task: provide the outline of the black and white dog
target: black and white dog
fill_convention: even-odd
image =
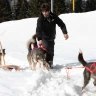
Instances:
[[[30,67],[32,70],[36,70],[36,65],[39,64],[40,68],[42,65],[44,69],[45,67],[48,71],[50,67],[49,65],[46,61],[46,55],[47,51],[45,50],[44,49],[41,45],[41,47],[38,47],[37,42],[36,40],[37,36],[38,35],[34,34],[31,39],[27,42],[28,53],[27,57]]]
[[[96,62],[89,62],[89,63],[84,60],[82,51],[80,50],[79,52],[78,59],[81,64],[85,67],[83,74],[84,78],[84,84],[82,88],[82,91],[84,89],[89,82],[91,77],[95,80],[94,81],[93,83],[95,87],[96,85]]]

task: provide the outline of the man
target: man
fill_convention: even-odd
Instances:
[[[51,69],[53,65],[54,50],[54,43],[55,45],[54,41],[56,33],[56,24],[60,27],[64,35],[65,40],[69,39],[68,38],[68,36],[65,24],[64,23],[59,17],[51,12],[50,9],[49,5],[46,3],[45,3],[41,5],[41,13],[37,21],[37,24],[36,33],[38,36],[38,41],[39,45],[43,45],[47,50],[47,53],[46,60],[50,65]]]

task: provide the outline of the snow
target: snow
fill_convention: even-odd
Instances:
[[[81,96],[79,95],[86,96],[95,96],[96,94],[96,88],[93,84],[93,78],[90,82],[85,88],[83,94],[81,90],[81,89],[83,85],[83,68],[73,68],[69,70],[69,74],[70,78],[71,79],[67,80],[67,76],[65,68],[67,66],[77,66],[81,65],[78,61],[78,56],[79,48],[83,51],[84,57],[86,61],[96,61],[96,47],[95,43],[96,39],[95,37],[96,27],[95,28],[96,22],[96,11],[92,11],[94,12],[80,13],[63,14],[59,16],[65,23],[68,31],[69,36],[69,40],[64,40],[64,38],[61,29],[57,26],[56,30],[57,32],[55,43],[55,48],[54,65],[54,69],[50,69],[50,71],[45,70],[43,69],[37,68],[37,70],[35,71],[30,70],[29,65],[27,59],[27,51],[26,44],[27,42],[32,36],[35,33],[37,18],[31,18],[14,21],[4,22],[0,24],[0,40],[2,44],[2,47],[6,49],[6,54],[5,59],[7,66],[8,64],[12,64],[17,65],[24,69],[24,71],[18,71],[12,70],[11,72],[3,69],[0,69],[0,96],[50,96]]]

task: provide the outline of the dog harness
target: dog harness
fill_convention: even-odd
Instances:
[[[45,51],[47,51],[47,50],[42,44],[40,47],[36,46],[33,46],[35,47],[31,50],[34,51],[34,49],[40,48]]]
[[[94,74],[96,71],[96,62],[95,62],[89,67],[85,66],[85,67],[90,73]]]
[[[41,44],[40,48],[45,51],[47,51],[47,49],[42,45]]]

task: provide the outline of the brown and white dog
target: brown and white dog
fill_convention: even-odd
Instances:
[[[46,61],[46,50],[44,50],[40,47],[38,47],[37,42],[36,40],[37,36],[35,33],[32,37],[27,43],[28,54],[27,57],[30,67],[32,70],[36,70],[36,65],[39,64],[40,68],[42,65],[44,69],[45,67],[48,71],[50,67],[49,65]]]
[[[89,63],[84,60],[82,51],[80,50],[79,52],[78,59],[81,64],[85,67],[83,74],[84,78],[84,84],[82,88],[82,91],[84,89],[89,82],[91,77],[92,79],[93,77],[94,81],[93,83],[95,87],[96,85],[96,62],[89,62]]]

